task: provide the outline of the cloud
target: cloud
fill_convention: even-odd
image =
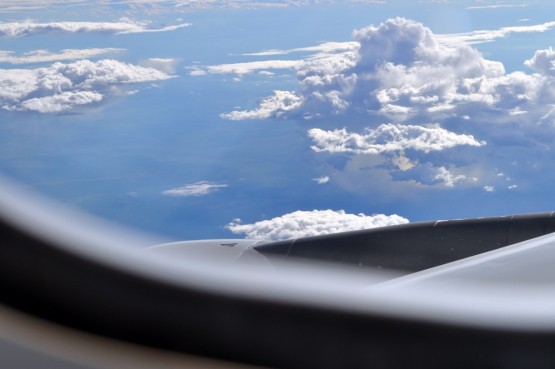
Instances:
[[[243,75],[261,70],[276,69],[290,69],[299,70],[300,77],[310,74],[312,78],[318,82],[323,82],[309,67],[325,68],[325,64],[344,63],[350,67],[353,57],[360,48],[362,43],[355,41],[347,42],[326,42],[319,45],[292,49],[271,49],[250,53],[243,53],[242,56],[261,57],[268,56],[287,55],[295,53],[312,53],[299,60],[273,60],[257,61],[204,66],[189,67],[193,76],[199,76],[209,74],[234,74]],[[513,33],[521,33],[544,32],[548,31],[555,27],[555,21],[534,25],[504,27],[492,30],[478,30],[466,33],[448,34],[433,34],[433,39],[439,44],[446,47],[451,47],[462,44],[470,45],[493,41],[499,38],[504,38]],[[371,26],[354,32],[355,36],[362,31],[375,28]],[[401,18],[387,20],[386,25],[389,21],[400,22]],[[304,82],[308,83],[312,80],[308,78]],[[498,4],[490,7],[500,7]],[[342,70],[335,68],[338,73]],[[406,21],[410,24],[415,22]],[[394,42],[400,41],[391,39]],[[395,109],[395,106],[389,108]]]
[[[251,224],[242,224],[237,221],[229,223],[226,228],[235,234],[242,234],[248,239],[279,240],[322,235],[340,232],[366,229],[408,223],[407,219],[397,215],[387,215],[379,214],[375,215],[355,214],[350,214],[342,210],[335,211],[331,210],[314,210],[312,211],[298,211],[268,220],[261,221]]]
[[[80,105],[86,105],[99,102],[103,99],[103,95],[99,93],[91,91],[67,91],[56,95],[41,97],[36,97],[23,101],[20,106],[20,110],[25,110],[34,111],[42,113],[57,113],[69,110]]]
[[[271,117],[278,117],[289,111],[297,109],[298,107],[302,105],[302,98],[291,92],[287,91],[275,90],[273,96],[266,98],[260,102],[258,109],[246,111],[232,111],[232,112],[220,115],[222,118],[232,120],[259,119],[263,119]]]
[[[287,49],[275,49],[265,50],[260,52],[250,53],[245,53],[241,55],[248,56],[264,56],[287,55],[293,53],[298,53],[315,52],[319,54],[331,54],[340,52],[351,51],[356,51],[360,47],[359,43],[355,42],[326,42],[319,45],[301,48]]]
[[[234,0],[176,0],[172,1],[165,1],[171,4],[173,9],[183,10],[187,12],[189,11],[210,9],[241,8],[253,9],[262,8],[284,8],[290,6],[296,6],[311,2],[306,0],[302,1],[289,0],[276,2],[272,1],[260,1],[254,0],[250,1]],[[141,1],[139,0],[129,0],[132,1]]]
[[[438,170],[437,174],[432,178],[445,184],[445,186],[450,187],[454,187],[457,182],[461,181],[466,179],[466,175],[453,175],[449,170],[444,167],[439,167]]]
[[[0,3],[0,12],[7,12],[34,11],[48,7],[61,6],[73,7],[78,5],[82,5],[86,3],[86,0],[2,0]]]
[[[160,14],[165,13],[169,13],[174,14],[178,12],[187,13],[198,11],[216,9],[252,9],[297,7],[323,3],[319,0],[282,0],[278,1],[272,0],[267,1],[263,0],[148,0],[133,0],[101,1],[93,2],[85,0],[2,0],[0,3],[0,12],[10,13],[9,12],[35,11],[40,9],[57,7],[59,9],[80,7],[87,9],[93,8],[96,11],[112,12],[120,10],[122,6],[127,6],[124,10],[128,12],[140,12]],[[349,0],[349,2],[358,3],[382,4],[386,1],[374,0]]]
[[[505,70],[501,63],[484,59],[478,51],[466,45],[446,46],[438,42],[431,31],[419,23],[402,18],[389,19],[377,27],[371,26],[355,31],[354,35],[360,45],[358,50],[304,60],[297,70],[300,86],[299,92],[289,91],[303,99],[296,109],[290,109],[290,116],[321,116],[358,113],[375,113],[391,120],[405,120],[418,116],[426,118],[450,114],[459,107],[467,107],[473,103],[495,105],[502,93],[511,93],[508,88],[503,91],[503,85],[525,79],[517,75],[505,76]],[[233,117],[244,119],[259,118],[255,115],[234,112]],[[522,85],[530,81],[520,81]]]
[[[150,58],[145,61],[141,64],[144,66],[162,71],[166,73],[175,73],[179,60],[172,58]]]
[[[537,50],[531,59],[525,61],[524,64],[533,70],[541,74],[551,76],[555,76],[555,53],[551,47],[547,49],[543,50]]]
[[[545,100],[555,102],[551,79],[547,78],[551,72],[548,68],[538,69],[540,61],[551,63],[552,51],[539,52],[526,64],[542,73],[530,75],[519,71],[507,74],[502,63],[485,59],[478,50],[464,44],[447,45],[440,43],[431,30],[416,22],[396,17],[376,26],[371,26],[355,31],[354,35],[360,45],[357,52],[347,52],[306,60],[296,69],[300,86],[298,91],[289,91],[288,95],[298,97],[296,107],[284,111],[277,109],[264,116],[270,118],[276,115],[293,118],[343,116],[380,117],[399,122],[410,121],[415,122],[443,120],[447,117],[466,117],[475,119],[476,113],[488,112],[507,117],[516,112],[531,112],[540,117],[549,112]],[[260,119],[259,114],[241,114],[237,111],[232,114],[223,114],[223,118],[244,119]],[[529,31],[541,31],[550,25],[546,24],[541,27],[523,27]],[[274,98],[261,100],[261,105],[266,104]]]
[[[300,61],[290,60],[268,60],[262,61],[240,63],[225,64],[202,67],[197,66],[188,68],[192,71],[188,73],[193,76],[199,76],[209,74],[235,74],[242,75],[251,73],[262,70],[263,71],[273,69],[294,69],[300,65]]]
[[[229,186],[226,184],[221,184],[213,182],[205,181],[201,181],[195,183],[172,189],[168,190],[162,192],[163,195],[181,197],[189,197],[191,196],[196,197],[209,195]]]
[[[224,119],[235,120],[258,119],[290,119],[306,126],[309,141],[320,167],[334,177],[334,184],[356,192],[372,186],[400,194],[407,189],[483,187],[487,185],[507,187],[486,176],[497,167],[507,169],[516,151],[540,158],[553,143],[548,138],[555,134],[555,52],[551,49],[539,50],[524,63],[526,70],[507,73],[503,64],[486,58],[468,42],[491,40],[519,32],[545,32],[555,27],[555,21],[531,26],[507,27],[492,31],[478,31],[462,35],[436,35],[421,23],[402,18],[395,18],[353,31],[356,46],[342,47],[336,45],[311,51],[307,48],[283,50],[268,50],[253,57],[303,52],[317,52],[304,57],[294,68],[298,81],[298,88],[276,91],[271,96],[260,99],[255,107],[241,108],[219,115]],[[232,66],[228,64],[224,70],[234,73]],[[242,71],[250,70],[241,63]]]
[[[319,45],[307,47],[281,50],[277,49],[266,50],[259,52],[241,54],[244,56],[250,56],[254,57],[284,55],[295,53],[312,53],[301,60],[291,60],[277,59],[237,63],[224,64],[208,66],[198,66],[188,67],[191,71],[188,73],[193,76],[200,76],[210,74],[236,74],[240,76],[259,71],[266,71],[276,69],[286,69],[295,70],[304,69],[304,65],[307,63],[311,64],[314,60],[328,60],[333,64],[333,59],[337,59],[337,54],[345,54],[354,55],[359,47],[359,43],[355,42],[326,42]]]
[[[133,21],[129,19],[125,18],[118,22],[57,22],[39,23],[31,21],[15,22],[4,22],[0,23],[0,37],[10,37],[10,38],[31,36],[39,34],[52,33],[76,33],[93,32],[98,33],[121,34],[156,32],[163,32],[172,31],[181,28],[190,26],[190,23],[185,23],[159,28],[148,28],[148,22]]]
[[[421,151],[427,153],[431,151],[440,151],[460,145],[466,145],[479,147],[485,145],[485,142],[479,142],[472,135],[457,134],[436,126],[428,127],[411,125],[389,124],[383,124],[374,129],[366,128],[365,134],[351,133],[344,129],[337,129],[329,132],[316,128],[308,130],[308,136],[313,140],[314,144],[311,148],[317,152],[346,153],[367,154],[376,155],[391,152],[403,152],[407,150]]]
[[[525,3],[524,3],[522,4],[500,4],[488,5],[470,6],[465,9],[471,10],[488,9],[508,8],[523,7],[527,7],[530,5]]]
[[[330,178],[329,176],[324,176],[316,178],[315,178],[312,180],[318,184],[324,184],[329,182]]]
[[[34,111],[44,113],[55,113],[70,111],[76,107],[100,102],[109,96],[125,93],[125,86],[140,83],[158,81],[172,78],[172,76],[153,68],[148,68],[108,59],[97,61],[82,60],[67,64],[57,62],[48,67],[33,69],[0,69],[0,107],[5,110],[16,111]]]
[[[551,21],[540,24],[525,26],[512,26],[491,30],[478,30],[469,32],[453,34],[437,35],[436,37],[439,42],[447,44],[454,44],[458,43],[475,44],[490,42],[500,38],[504,38],[514,33],[526,33],[547,32],[555,27],[555,21]]]
[[[0,63],[20,64],[39,63],[61,61],[69,60],[86,59],[96,57],[107,54],[119,52],[123,51],[125,49],[111,48],[92,48],[90,49],[64,49],[56,53],[52,53],[47,50],[36,50],[24,53],[22,56],[15,56],[13,52],[0,50]]]

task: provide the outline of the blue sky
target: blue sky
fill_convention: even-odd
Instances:
[[[175,240],[186,239],[240,237],[279,239],[414,221],[496,215],[554,210],[550,198],[555,166],[552,150],[555,127],[555,52],[551,49],[555,28],[554,5],[548,1],[360,2],[312,2],[158,1],[147,7],[133,1],[103,2],[33,0],[0,4],[0,171],[32,189],[96,215]]]

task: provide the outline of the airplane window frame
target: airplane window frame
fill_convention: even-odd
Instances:
[[[511,363],[537,363],[541,368],[555,361],[552,346],[555,335],[555,329],[548,327],[544,330],[475,325],[413,317],[386,310],[378,305],[366,310],[341,308],[342,302],[334,305],[295,296],[288,300],[278,290],[266,292],[279,298],[269,299],[255,293],[237,293],[243,286],[223,286],[220,290],[212,289],[201,278],[186,283],[153,277],[152,271],[132,270],[133,262],[127,267],[98,259],[67,247],[68,241],[51,229],[49,238],[28,230],[34,219],[24,224],[6,215],[18,195],[16,190],[7,202],[7,186],[0,198],[2,206],[0,227],[3,241],[0,250],[0,266],[1,304],[45,320],[104,337],[170,351],[257,365],[286,368],[375,367],[461,367],[471,365],[498,367]],[[127,250],[118,256],[138,254]],[[160,267],[153,262],[152,268]]]

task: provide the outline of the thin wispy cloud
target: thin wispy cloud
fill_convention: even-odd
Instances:
[[[55,7],[60,9],[75,8],[77,7],[86,9],[90,7],[94,6],[96,11],[101,10],[106,12],[110,11],[119,10],[121,6],[127,6],[126,11],[161,14],[162,13],[174,13],[178,12],[187,13],[194,11],[210,10],[217,9],[252,9],[296,7],[321,4],[321,0],[286,0],[278,1],[256,0],[154,0],[147,1],[143,0],[129,0],[92,2],[84,0],[5,0],[0,3],[0,13],[21,12],[30,12],[42,9]],[[347,0],[352,3],[383,4],[386,1],[376,0]]]
[[[186,185],[179,187],[163,191],[162,193],[163,195],[179,197],[196,197],[205,196],[219,191],[224,188],[228,187],[228,185],[214,182],[205,181],[201,181],[195,183]]]
[[[447,44],[463,43],[470,44],[478,44],[493,41],[500,38],[504,38],[514,33],[529,33],[546,32],[555,28],[555,21],[551,21],[540,24],[525,26],[512,26],[491,30],[478,30],[470,32],[451,34],[440,34],[436,35],[437,41]]]
[[[225,64],[202,67],[200,66],[189,67],[189,74],[193,76],[200,76],[208,74],[233,74],[242,75],[252,73],[258,71],[265,71],[277,69],[294,69],[301,65],[301,61],[293,60],[267,60],[265,61],[260,61],[240,63]]]
[[[526,3],[522,3],[524,4],[502,4],[482,5],[470,6],[465,9],[472,10],[489,9],[510,8],[522,8],[527,7],[530,5]]]
[[[190,76],[201,76],[209,74],[235,74],[240,77],[247,74],[261,71],[268,75],[274,75],[267,72],[275,69],[300,71],[307,72],[311,66],[322,66],[327,64],[331,67],[338,63],[342,63],[349,58],[352,59],[361,45],[356,42],[327,42],[319,45],[307,47],[281,50],[277,49],[266,50],[261,52],[242,54],[246,56],[256,57],[286,55],[294,53],[309,53],[302,58],[297,60],[278,59],[214,65],[208,66],[196,66],[188,67]]]
[[[158,28],[149,28],[149,22],[134,21],[129,19],[123,19],[118,22],[48,22],[44,23],[31,21],[15,22],[4,22],[0,23],[0,37],[8,37],[12,38],[33,36],[38,34],[57,33],[100,33],[117,34],[115,35],[138,33],[161,32],[173,31],[182,28],[191,26],[190,22]]]
[[[286,49],[275,49],[265,50],[260,52],[250,53],[245,53],[241,55],[248,56],[265,56],[286,55],[294,53],[324,53],[328,54],[349,51],[355,51],[360,47],[359,43],[355,42],[326,42],[319,45],[307,47],[300,48]]]
[[[85,59],[89,59],[123,51],[125,49],[111,48],[93,48],[89,49],[64,49],[54,53],[47,50],[36,50],[25,53],[21,55],[17,55],[11,51],[4,51],[0,50],[0,63],[19,64],[44,63],[49,62]]]
[[[59,6],[65,8],[86,5],[88,1],[84,0],[2,0],[0,3],[0,13],[6,13],[31,11],[35,11],[43,9],[50,7],[55,7]]]
[[[141,63],[144,66],[160,70],[166,73],[170,73],[172,74],[176,72],[177,66],[180,60],[173,58],[150,58]]]

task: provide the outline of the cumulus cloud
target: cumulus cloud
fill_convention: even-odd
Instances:
[[[555,53],[551,47],[547,49],[543,50],[537,50],[531,59],[525,61],[524,64],[533,70],[544,75],[555,76]]]
[[[307,126],[309,142],[322,168],[334,176],[334,185],[352,189],[375,186],[388,189],[387,183],[402,183],[420,188],[482,187],[499,184],[484,175],[497,167],[496,159],[509,163],[514,152],[499,149],[506,141],[515,147],[526,147],[531,155],[551,146],[546,131],[555,134],[555,52],[550,48],[538,51],[523,63],[527,70],[507,73],[503,63],[485,58],[471,43],[493,40],[515,33],[545,32],[555,28],[554,22],[451,35],[437,35],[421,23],[402,18],[395,18],[354,31],[352,43],[321,44],[313,48],[271,49],[249,55],[255,57],[309,53],[296,62],[286,61],[297,76],[299,87],[285,91],[275,91],[272,96],[260,99],[256,107],[241,108],[219,115],[224,119],[235,120],[258,119],[290,119]],[[214,69],[203,67],[201,73],[249,73],[272,65],[273,61],[221,65]],[[476,182],[470,178],[482,178]]]
[[[222,184],[213,182],[205,181],[201,181],[195,183],[172,189],[166,190],[162,192],[163,195],[181,197],[196,197],[209,195],[229,186],[226,184]]]
[[[407,219],[397,215],[390,215],[378,214],[374,215],[356,214],[351,214],[347,213],[343,210],[315,210],[311,211],[298,211],[268,220],[261,221],[251,224],[242,224],[237,220],[228,224],[226,228],[235,234],[242,234],[248,239],[279,240],[322,235],[340,232],[366,229],[408,223]]]
[[[294,104],[288,104],[286,109],[275,108],[281,100],[277,95],[261,100],[258,108],[222,114],[221,118],[238,120],[243,119],[280,118],[301,121],[309,119],[312,127],[322,124],[328,126],[341,122],[342,129],[313,128],[308,131],[314,151],[335,154],[346,153],[360,155],[374,154],[383,156],[371,168],[383,168],[384,162],[393,180],[414,181],[418,183],[443,183],[447,186],[473,182],[461,180],[463,174],[468,178],[493,167],[489,157],[481,157],[482,169],[473,167],[470,173],[462,172],[460,165],[471,165],[446,152],[465,149],[465,156],[469,157],[471,148],[483,147],[486,140],[492,144],[488,155],[498,156],[495,147],[500,141],[507,140],[507,134],[536,142],[546,135],[541,131],[551,130],[555,121],[555,52],[551,49],[539,50],[523,64],[533,73],[522,71],[507,73],[502,63],[486,59],[478,50],[459,39],[439,36],[420,23],[402,18],[397,18],[354,31],[353,35],[358,45],[306,58],[295,69],[300,87],[282,94],[295,97]],[[505,27],[495,31],[478,31],[468,35],[467,41],[494,39],[518,32],[544,32],[554,27],[555,21],[531,26]],[[442,151],[443,157],[415,155],[415,151],[424,153]],[[441,168],[457,173],[452,179]],[[288,51],[270,50],[266,54]]]
[[[72,109],[74,107],[81,105],[85,105],[100,102],[103,98],[102,94],[91,91],[67,91],[56,95],[32,98],[22,102],[20,106],[20,110],[28,110],[43,113],[57,113]]]
[[[289,111],[296,109],[302,105],[302,98],[294,93],[289,91],[275,90],[274,95],[262,100],[257,109],[245,111],[232,111],[232,112],[220,115],[222,118],[232,120],[259,119],[263,119],[271,117],[278,117]]]
[[[164,80],[173,77],[157,69],[143,67],[108,59],[97,61],[82,60],[72,63],[66,64],[59,62],[47,67],[32,69],[0,69],[0,105],[2,109],[14,111],[34,111],[43,113],[64,112],[69,111],[76,107],[100,102],[108,96],[121,93],[126,85]]]
[[[431,31],[419,23],[402,18],[394,18],[376,26],[371,26],[355,31],[354,36],[360,46],[350,51],[307,59],[301,65],[296,67],[300,85],[299,92],[293,92],[301,96],[303,102],[289,115],[318,116],[333,114],[363,114],[374,113],[393,120],[406,120],[416,117],[434,117],[449,114],[466,114],[468,105],[479,104],[495,107],[504,98],[519,99],[532,96],[532,91],[526,91],[535,82],[522,75],[506,75],[502,63],[484,59],[477,50],[463,44],[447,46],[439,42]],[[521,84],[516,88],[524,91],[517,96],[513,94],[515,89],[504,87],[512,84]],[[246,114],[241,119],[251,119],[251,115]]]
[[[453,133],[437,126],[427,127],[411,125],[389,124],[383,124],[374,129],[366,128],[365,134],[352,133],[343,128],[330,131],[315,128],[308,130],[308,136],[313,140],[314,144],[311,148],[317,152],[343,153],[348,152],[360,154],[371,154],[375,155],[390,152],[412,150],[427,152],[434,151],[439,151],[461,145],[478,146],[483,146],[486,142],[480,142],[470,135]]]
[[[438,36],[420,23],[402,18],[394,18],[376,26],[371,26],[354,31],[357,47],[352,43],[347,47],[342,48],[335,44],[325,52],[297,61],[261,61],[249,63],[228,64],[193,70],[195,74],[218,73],[231,73],[242,74],[268,67],[273,64],[296,69],[300,86],[298,91],[288,91],[303,101],[285,112],[278,109],[264,116],[271,118],[278,114],[292,118],[323,117],[334,115],[380,116],[390,121],[436,121],[451,117],[473,117],[474,112],[516,113],[533,111],[542,116],[548,112],[544,103],[540,103],[539,96],[555,100],[550,78],[552,52],[545,50],[537,53],[527,64],[538,74],[527,74],[522,72],[506,73],[502,63],[484,58],[480,52],[462,41],[492,40],[516,32],[543,32],[555,27],[555,22],[529,26],[507,27],[492,31],[477,31],[464,37],[460,35]],[[259,114],[241,114],[237,111],[232,114],[223,114],[222,118],[245,119],[261,119]],[[289,50],[267,50],[265,54],[287,53]],[[266,104],[270,100],[262,99],[260,104]],[[336,53],[328,50],[342,50]]]
[[[158,28],[148,28],[148,22],[135,21],[125,18],[117,22],[53,22],[41,23],[28,20],[20,22],[0,22],[0,37],[11,37],[9,38],[32,36],[32,35],[50,33],[76,33],[93,32],[98,33],[121,34],[173,31],[177,29],[190,26],[190,23],[186,23]]]
[[[0,63],[20,64],[39,63],[83,59],[92,58],[107,54],[123,51],[125,49],[111,48],[91,48],[89,49],[64,49],[56,53],[52,53],[47,50],[36,50],[24,53],[23,55],[17,56],[11,51],[4,51],[0,50]]]
[[[454,187],[457,182],[461,181],[466,179],[466,175],[453,175],[449,170],[444,167],[440,167],[437,172],[433,179],[442,182],[445,186],[450,187]]]

